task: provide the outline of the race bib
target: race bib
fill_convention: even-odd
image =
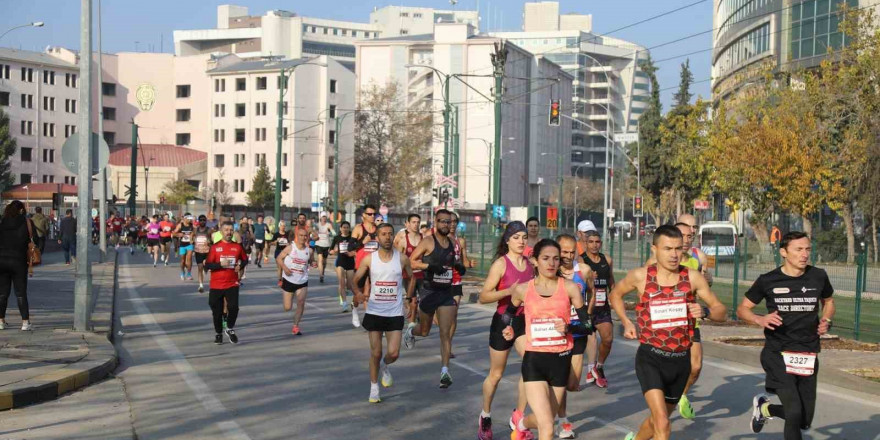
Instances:
[[[364,248],[366,252],[373,252],[377,251],[379,246],[377,241],[370,241],[365,244]]]
[[[208,243],[208,237],[206,236],[197,236],[196,239],[196,244],[200,245],[204,245]]]
[[[171,230],[171,228],[169,227],[165,227],[164,226],[163,231],[168,232],[172,231]]]
[[[816,353],[804,352],[786,352],[781,352],[786,369],[786,373],[802,376],[812,376],[814,372],[816,357]]]
[[[570,308],[570,317],[571,321],[579,321],[580,319],[574,306],[572,305]]]
[[[530,342],[533,347],[541,347],[565,345],[567,341],[565,334],[559,333],[555,327],[556,318],[532,318],[529,323],[530,337]]]
[[[605,305],[606,305],[607,300],[607,296],[606,289],[602,288],[597,288],[596,291],[596,297],[595,306],[597,307],[601,307]]]
[[[673,298],[671,299],[663,299],[651,300],[649,303],[649,309],[651,317],[651,329],[663,329],[675,327],[684,326],[688,324],[687,314],[688,310],[685,298]]]
[[[288,241],[287,239],[282,237],[278,239],[278,243],[280,246],[284,246],[288,245]]]
[[[292,259],[290,265],[288,266],[292,272],[303,274],[307,271],[307,267],[308,261],[300,259]]]
[[[451,283],[453,273],[452,269],[448,269],[443,273],[438,275],[434,275],[433,282],[441,284],[446,284]]]
[[[154,228],[149,230],[150,234],[154,235],[159,233],[161,231],[158,229]]]
[[[137,232],[137,227],[130,227],[129,230],[131,232]]]
[[[398,285],[397,281],[377,281],[373,283],[373,289],[371,289],[371,293],[373,293],[374,299],[378,302],[396,302],[398,298]]]
[[[187,243],[191,242],[191,234],[185,231],[181,238],[181,241]]]
[[[236,257],[225,257],[222,256],[218,259],[220,259],[220,263],[223,264],[224,262],[228,263],[228,267],[230,268],[235,266],[236,262]]]
[[[340,253],[344,253],[348,252],[349,244],[348,242],[340,242],[339,245],[339,251]]]
[[[261,244],[265,241],[262,239],[255,239],[255,241],[257,244]]]

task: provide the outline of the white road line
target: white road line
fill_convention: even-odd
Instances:
[[[229,412],[222,403],[211,391],[208,385],[202,380],[183,354],[168,336],[156,321],[148,307],[138,294],[136,289],[130,285],[131,281],[129,267],[122,265],[125,271],[126,289],[140,321],[147,329],[151,336],[163,351],[206,410],[215,415],[229,415]],[[250,440],[250,438],[235,421],[229,421],[218,422],[217,426],[224,432],[227,438],[237,440]]]

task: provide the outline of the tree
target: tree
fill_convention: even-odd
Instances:
[[[647,109],[639,120],[639,135],[642,151],[640,163],[642,188],[647,192],[643,196],[646,200],[659,201],[665,190],[671,186],[671,175],[668,171],[666,159],[668,155],[668,150],[661,140],[660,126],[663,122],[662,111],[662,105],[660,101],[660,89],[656,74],[657,68],[650,57],[640,65],[640,69],[648,75],[651,86],[651,94]],[[659,222],[662,216],[659,210],[659,203],[645,204],[645,208],[652,213],[654,218]]]
[[[219,169],[217,176],[216,187],[212,188],[210,196],[213,198],[216,204],[215,209],[220,213],[222,213],[225,206],[232,203],[233,197],[230,185],[224,180],[225,173],[225,169]]]
[[[196,199],[198,194],[198,189],[185,180],[178,180],[170,181],[165,184],[163,193],[165,193],[166,203],[171,204],[184,205],[190,200]]]
[[[10,128],[10,120],[7,114],[0,108],[0,190],[5,190],[14,184],[15,178],[11,171],[11,161],[17,150],[17,144],[15,139],[12,135]]]
[[[681,64],[679,89],[673,96],[674,101],[673,110],[680,109],[684,109],[691,104],[689,103],[693,97],[690,88],[694,81],[693,74],[689,66],[689,58],[686,62]]]
[[[413,197],[417,197],[429,188],[432,180],[430,159],[430,147],[434,138],[433,115],[428,106],[406,108],[400,87],[395,81],[382,86],[373,84],[365,89],[360,96],[359,110],[355,116],[354,177],[353,186],[358,198],[368,203],[398,206]]]
[[[266,208],[274,203],[275,185],[274,179],[271,177],[267,167],[264,162],[258,169],[253,179],[251,190],[246,193],[247,200],[250,207],[261,209]]]

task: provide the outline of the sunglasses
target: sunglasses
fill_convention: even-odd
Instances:
[[[374,216],[375,214],[375,212],[365,212],[364,215],[370,216]]]
[[[452,220],[444,219],[446,220],[437,220],[437,223],[444,224],[448,224],[452,223]]]

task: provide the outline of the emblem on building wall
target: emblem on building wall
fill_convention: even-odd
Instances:
[[[150,111],[154,104],[156,96],[156,90],[154,86],[147,83],[143,83],[137,87],[136,92],[136,99],[141,111]]]

